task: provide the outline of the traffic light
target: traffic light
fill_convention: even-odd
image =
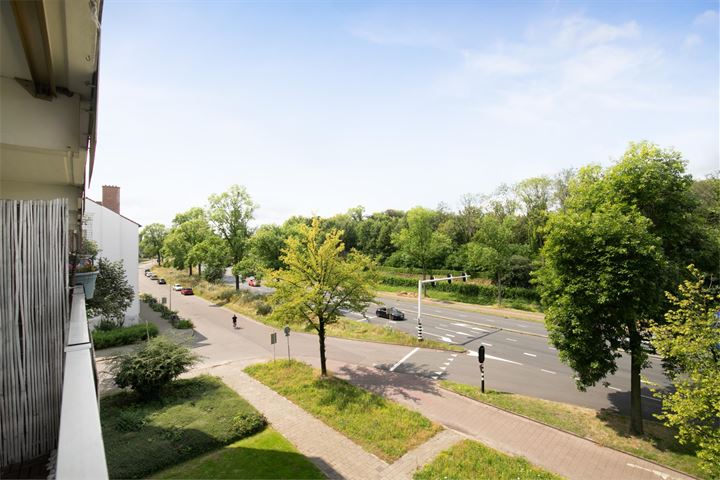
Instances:
[[[452,274],[448,273],[448,283],[451,284],[452,282]]]
[[[478,350],[478,359],[480,364],[483,364],[485,360],[485,346],[481,345]]]

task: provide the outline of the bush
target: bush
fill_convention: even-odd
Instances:
[[[158,328],[153,324],[143,325],[145,324],[139,324],[128,327],[118,328],[107,330],[101,330],[95,329],[92,333],[93,344],[96,350],[118,346],[133,344],[147,339],[148,332],[151,338],[158,336]]]
[[[145,416],[141,410],[129,408],[130,409],[122,410],[118,413],[117,420],[115,424],[115,430],[122,432],[129,432],[138,431],[145,425],[146,421]]]
[[[233,432],[242,438],[246,437],[263,430],[267,425],[267,419],[260,412],[242,412],[233,418],[232,425]]]
[[[256,309],[256,313],[264,316],[268,315],[272,312],[272,308],[268,303],[264,302],[259,302]]]
[[[225,303],[228,303],[232,301],[234,296],[236,295],[236,291],[234,289],[228,288],[221,291],[216,295],[216,299]]]
[[[187,370],[198,361],[199,357],[191,352],[189,348],[172,342],[162,337],[159,337],[151,340],[136,352],[120,356],[113,360],[111,368],[116,385],[122,388],[129,387],[143,397],[157,397],[162,388]]]
[[[194,328],[194,325],[192,321],[188,319],[182,319],[178,321],[177,321],[174,327],[178,329],[189,329]]]

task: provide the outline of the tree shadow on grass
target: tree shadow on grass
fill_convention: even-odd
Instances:
[[[352,384],[389,399],[402,399],[414,402],[419,401],[418,393],[426,393],[439,395],[439,389],[429,377],[434,373],[422,367],[409,363],[404,365],[404,373],[383,371],[382,366],[375,368],[360,366],[344,366],[337,372],[339,376],[346,379]]]

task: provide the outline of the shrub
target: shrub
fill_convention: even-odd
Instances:
[[[182,319],[178,321],[177,321],[174,327],[178,329],[189,329],[194,328],[194,325],[192,321],[188,319]]]
[[[242,412],[233,418],[232,426],[233,432],[242,438],[246,437],[263,430],[267,425],[267,419],[260,412]]]
[[[153,324],[143,325],[145,324],[139,324],[128,327],[118,328],[107,330],[101,330],[95,329],[92,333],[93,344],[96,350],[118,346],[133,344],[147,339],[148,333],[151,338],[158,335],[158,328]]]
[[[228,288],[221,290],[216,296],[217,300],[227,303],[231,302],[236,293],[235,290],[230,288]]]
[[[139,296],[140,300],[146,303],[156,302],[156,300],[151,294],[145,293],[141,293]]]
[[[145,416],[142,411],[132,408],[119,411],[115,425],[115,430],[122,432],[131,432],[140,430],[146,424]]]
[[[264,302],[259,302],[256,309],[256,313],[264,316],[268,315],[272,312],[272,308],[268,303]]]
[[[172,342],[162,337],[159,337],[151,340],[136,352],[120,356],[113,360],[111,368],[116,385],[122,388],[129,387],[145,398],[157,396],[162,388],[187,370],[198,361],[199,357],[191,352],[189,348]]]

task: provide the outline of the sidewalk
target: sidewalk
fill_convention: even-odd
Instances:
[[[244,361],[237,361],[192,371],[193,375],[205,373],[218,376],[228,385],[265,415],[271,425],[292,443],[329,478],[354,480],[411,479],[416,469],[429,462],[442,451],[447,449],[462,438],[458,433],[446,430],[440,433],[413,451],[409,452],[395,463],[390,465],[362,448],[332,428],[264,385],[245,374],[242,370],[252,362]]]
[[[333,362],[328,366],[336,375],[364,388],[409,407],[450,429],[460,432],[488,446],[507,453],[524,457],[537,466],[571,479],[646,479],[650,480],[691,479],[690,477],[627,454],[600,446],[588,440],[578,437],[439,388],[432,381],[411,375],[401,374]]]

